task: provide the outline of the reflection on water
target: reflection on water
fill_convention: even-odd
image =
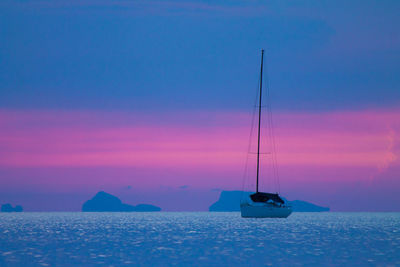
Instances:
[[[0,214],[0,266],[69,266],[74,264],[81,265],[163,265],[221,265],[225,266],[288,265],[293,266],[309,264],[316,265],[400,265],[400,213],[294,213],[287,219],[242,219],[239,213],[205,213],[34,213]]]

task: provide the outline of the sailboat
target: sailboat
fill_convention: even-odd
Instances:
[[[292,208],[287,203],[278,193],[274,193],[260,192],[259,189],[260,163],[260,144],[261,122],[262,93],[263,69],[264,53],[264,49],[261,52],[261,62],[260,81],[259,94],[258,117],[258,132],[257,155],[256,185],[256,192],[252,194],[240,204],[241,212],[241,216],[245,218],[287,218],[292,212]]]

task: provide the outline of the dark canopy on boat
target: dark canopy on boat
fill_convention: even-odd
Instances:
[[[258,192],[251,195],[250,196],[252,200],[252,201],[257,202],[266,202],[270,200],[274,201],[275,202],[284,204],[284,202],[281,197],[277,194],[271,193],[269,193]]]

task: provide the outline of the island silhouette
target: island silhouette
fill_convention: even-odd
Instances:
[[[218,201],[213,204],[209,207],[209,211],[219,212],[230,211],[240,211],[240,202],[242,198],[248,196],[255,192],[237,191],[222,191],[218,200]],[[309,202],[298,200],[292,201],[286,201],[291,205],[294,212],[323,212],[331,210],[327,207],[324,207],[313,204]]]
[[[139,204],[135,206],[123,203],[119,198],[103,191],[100,191],[91,199],[85,202],[82,206],[82,211],[85,212],[152,212],[161,211],[161,208],[153,205],[147,204]]]
[[[22,212],[23,210],[22,206],[18,205],[17,205],[14,207],[12,207],[12,205],[8,203],[1,205],[1,212]]]

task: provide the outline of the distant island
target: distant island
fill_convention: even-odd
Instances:
[[[240,201],[243,195],[249,195],[253,192],[233,191],[222,191],[220,195],[219,200],[213,204],[209,207],[209,211],[221,212],[228,211],[240,211]],[[304,201],[299,200],[289,201],[288,202],[292,207],[294,212],[326,212],[330,210],[328,207],[324,207],[320,206]]]
[[[3,204],[1,207],[1,212],[22,212],[23,210],[22,206],[18,205],[17,205],[14,207],[12,207],[12,205],[8,203],[7,204]]]
[[[100,191],[91,199],[85,202],[82,206],[82,211],[85,212],[152,212],[161,211],[161,208],[153,205],[145,204],[139,204],[135,206],[123,203],[118,197],[114,196],[103,191]]]

